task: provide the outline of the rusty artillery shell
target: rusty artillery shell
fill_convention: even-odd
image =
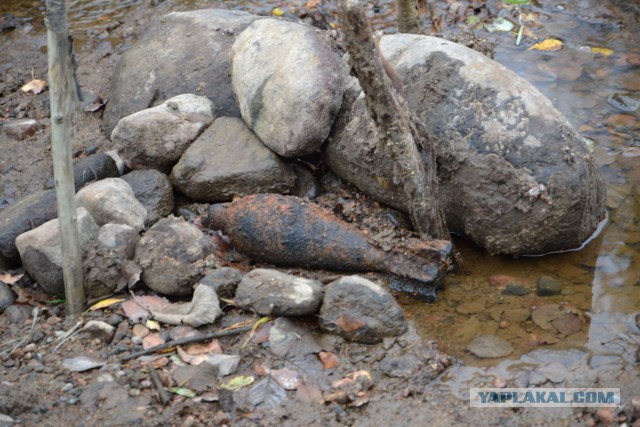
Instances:
[[[379,248],[354,226],[342,221],[329,212],[300,198],[273,194],[259,194],[235,199],[230,203],[210,205],[208,214],[210,227],[224,231],[229,237],[236,249],[255,260],[283,266],[292,266],[343,271],[368,272],[372,271],[394,275],[417,282],[423,286],[438,286],[448,262],[451,249],[451,242],[440,240],[426,241],[410,239],[402,246],[386,252]]]

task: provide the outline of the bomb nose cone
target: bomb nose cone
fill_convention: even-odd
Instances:
[[[207,220],[208,226],[214,229],[218,230],[222,230],[226,227],[227,211],[228,203],[211,204],[208,209],[208,215]]]

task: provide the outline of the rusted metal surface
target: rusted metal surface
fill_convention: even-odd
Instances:
[[[271,194],[259,194],[236,199],[230,203],[211,205],[209,209],[209,223],[212,228],[223,230],[230,238],[236,249],[255,260],[272,263],[277,265],[327,269],[336,271],[377,272],[391,274],[431,287],[438,286],[447,267],[451,248],[450,242],[441,240],[425,241],[408,238],[402,245],[385,252],[372,242],[354,226],[338,219],[334,215],[312,203],[296,197]]]

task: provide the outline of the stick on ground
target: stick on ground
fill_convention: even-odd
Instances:
[[[125,356],[120,360],[124,361],[129,360],[145,355],[164,350],[171,347],[193,343],[211,339],[240,334],[251,330],[253,325],[248,325],[232,329],[226,329],[210,333],[197,336],[189,337],[171,341]]]

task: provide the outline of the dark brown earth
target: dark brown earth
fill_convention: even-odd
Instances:
[[[268,377],[268,370],[286,367],[306,373],[310,384],[286,393],[286,399],[275,390],[270,393],[282,400],[272,408],[250,405],[249,386],[232,393],[219,386],[221,381],[200,400],[169,393],[164,404],[150,370],[137,359],[122,360],[142,347],[133,336],[133,325],[128,322],[119,304],[85,313],[80,321],[105,320],[118,327],[113,340],[77,332],[61,345],[60,332],[73,330],[76,320],[64,318],[64,306],[39,293],[38,288],[27,276],[21,276],[14,289],[24,289],[15,308],[0,315],[0,413],[14,418],[14,425],[0,418],[0,425],[49,426],[146,425],[357,425],[361,426],[398,425],[591,425],[624,422],[624,414],[580,410],[559,415],[532,410],[474,409],[464,399],[439,391],[449,366],[458,362],[438,351],[435,344],[421,340],[414,332],[375,346],[352,344],[319,333],[315,318],[298,320],[303,332],[281,349],[267,339],[266,332],[275,322],[262,326],[249,342],[250,331],[218,340],[224,353],[242,355],[237,375],[253,375],[256,383]],[[32,135],[18,141],[0,133],[0,208],[44,187],[52,175],[48,91],[36,95],[19,90],[28,80],[47,78],[46,36],[41,19],[6,25],[6,18],[0,18],[0,122],[23,118],[36,118],[43,126]],[[147,1],[120,21],[111,23],[103,32],[76,37],[77,77],[88,101],[108,96],[109,83],[118,59],[156,15],[180,8],[171,2]],[[80,113],[74,125],[73,154],[77,159],[93,151],[103,152],[111,149],[111,142],[100,132],[101,110]],[[347,219],[356,220],[371,229],[371,202],[347,189],[327,186],[330,191],[320,202]],[[200,334],[247,322],[252,325],[260,318],[227,305],[224,317],[212,327],[199,329]],[[73,373],[63,367],[63,359],[89,354],[107,363],[102,367]],[[176,361],[167,359],[156,359],[155,368],[164,386],[177,386]],[[4,282],[11,282],[23,273],[19,270],[2,273]],[[328,281],[330,273],[304,273]],[[335,357],[339,363],[338,367],[320,359]],[[167,335],[173,328],[163,325],[160,333]],[[318,344],[311,345],[305,337],[314,337]],[[346,377],[341,385],[330,385]]]

